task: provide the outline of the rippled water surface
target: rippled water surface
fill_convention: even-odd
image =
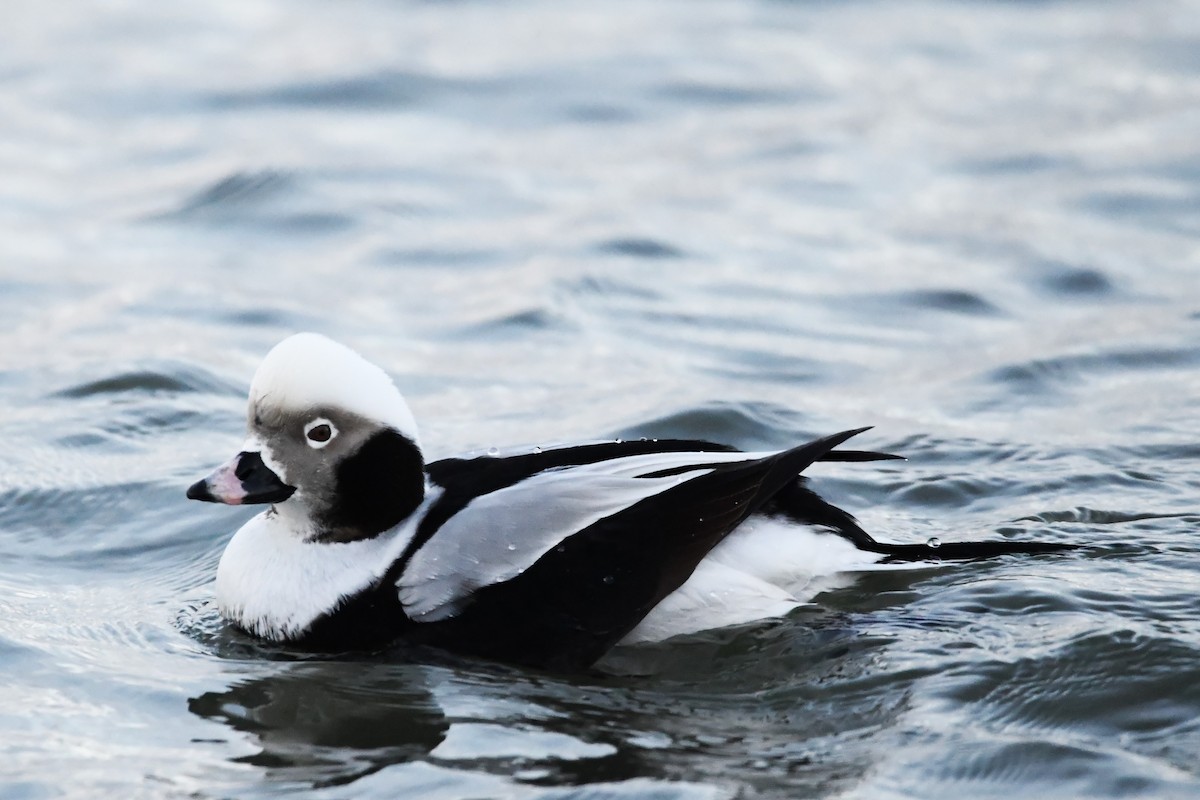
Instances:
[[[1193,797],[1200,793],[1200,507],[1200,7],[1190,2],[801,2],[724,0],[593,3],[220,0],[162,3],[15,0],[0,10],[0,453],[0,797],[251,798],[302,790],[316,798]],[[622,655],[633,675],[552,676],[449,658],[302,659],[229,632],[212,609],[212,578],[222,547],[247,512],[185,502],[183,489],[238,446],[247,382],[264,351],[287,334],[311,328],[344,340],[386,368],[411,400],[428,453],[606,436],[700,436],[760,449],[870,423],[864,446],[907,454],[907,463],[820,466],[816,485],[883,539],[1036,537],[1085,545],[1072,553],[862,575],[780,622],[721,631]]]

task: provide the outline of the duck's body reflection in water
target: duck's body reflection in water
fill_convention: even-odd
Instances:
[[[288,662],[277,662],[275,675],[234,684],[225,690],[202,694],[189,702],[189,709],[195,714],[251,735],[261,752],[237,760],[266,769],[268,773],[285,782],[294,781],[315,786],[350,781],[390,764],[423,758],[441,742],[449,725],[435,699],[427,692],[422,667],[333,661]]]
[[[372,659],[259,662],[272,671],[193,698],[188,705],[192,713],[239,731],[259,752],[237,758],[282,788],[354,787],[436,785],[452,769],[455,792],[461,792],[464,771],[477,777],[479,796],[508,796],[521,787],[622,785],[666,788],[665,780],[680,797],[722,797],[741,786],[778,785],[781,774],[806,795],[837,793],[866,772],[868,754],[842,741],[847,733],[890,726],[904,702],[880,704],[867,668],[879,643],[817,619],[817,628],[783,624],[712,633],[654,648],[631,648],[619,662],[623,668],[657,672],[652,676],[614,676],[596,672],[568,678],[458,658],[427,649],[385,652]],[[722,653],[758,651],[773,670],[786,660],[797,676],[782,707],[743,693],[747,675],[731,676],[730,691],[710,675]]]

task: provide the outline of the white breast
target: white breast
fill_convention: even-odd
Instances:
[[[396,528],[369,540],[343,543],[306,542],[303,532],[296,530],[288,516],[265,511],[245,524],[234,536],[222,555],[216,577],[216,592],[219,611],[227,619],[257,636],[281,642],[302,634],[317,618],[335,609],[343,599],[364,590],[378,581],[412,538],[420,512]]]

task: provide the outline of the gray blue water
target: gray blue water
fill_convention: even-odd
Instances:
[[[13,0],[0,13],[0,797],[8,798],[537,798],[1180,798],[1200,795],[1200,10],[1195,2],[785,2],[778,0],[620,0],[604,3],[218,0],[160,3]],[[707,634],[634,654],[643,675],[557,677],[465,661],[303,660],[227,631],[212,607],[212,578],[222,547],[246,513],[186,502],[183,489],[237,448],[248,378],[272,343],[307,328],[344,340],[389,370],[411,401],[431,456],[507,444],[636,435],[694,435],[764,449],[859,425],[876,425],[862,445],[908,455],[907,463],[821,466],[816,486],[888,541],[1033,537],[1085,545],[1077,552],[862,576],[781,622]]]

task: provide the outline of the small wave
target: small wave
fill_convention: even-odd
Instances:
[[[1021,796],[1067,797],[1150,796],[1142,792],[1154,786],[1154,781],[1132,781],[1127,777],[1116,793],[1106,770],[1111,767],[1108,755],[1100,751],[1037,739],[1017,742],[995,741],[974,742],[956,747],[953,757],[932,769],[943,782],[960,787],[966,797],[1010,797],[1014,786],[1020,786]]]
[[[376,252],[369,258],[372,264],[386,268],[435,267],[452,267],[461,269],[494,265],[501,257],[500,251],[491,249],[463,247],[446,245],[417,248],[405,248],[387,247]]]
[[[1078,267],[1067,265],[1053,264],[1039,270],[1039,283],[1048,293],[1065,298],[1094,298],[1111,295],[1116,292],[1116,286],[1106,274],[1098,269]]]
[[[900,293],[895,295],[903,304],[922,309],[932,309],[974,316],[1003,316],[1001,309],[977,293],[963,290],[922,290],[906,293]]]
[[[745,402],[747,403],[715,403],[681,410],[622,429],[615,434],[619,438],[638,438],[643,436],[657,438],[698,439],[733,444],[746,449],[780,447],[781,443],[801,438],[798,412],[774,404]]]
[[[268,88],[216,94],[209,99],[213,106],[225,109],[243,109],[257,107],[356,108],[363,109],[399,108],[425,104],[453,97],[490,99],[507,93],[511,88],[507,82],[497,79],[462,79],[405,71],[382,71],[377,73],[301,83],[283,84]]]
[[[287,192],[295,187],[295,176],[274,169],[253,172],[236,172],[221,178],[211,185],[199,191],[181,205],[176,214],[183,216],[200,212],[209,208],[236,205],[254,204],[279,194]]]
[[[925,508],[960,508],[976,500],[1004,494],[1013,495],[1020,484],[1016,478],[1004,478],[996,476],[956,476],[936,474],[916,478],[910,477],[892,484],[892,499],[901,505]]]
[[[1196,224],[1196,213],[1200,205],[1200,194],[1189,191],[1176,193],[1114,190],[1087,193],[1078,203],[1080,208],[1120,221],[1137,223],[1148,228],[1195,235],[1199,229]]]
[[[1130,512],[1095,509],[1080,506],[1074,509],[1057,511],[1045,511],[1026,517],[1022,517],[1017,520],[1050,523],[1066,522],[1099,525],[1108,525],[1156,519],[1173,519],[1191,516],[1183,513]]]
[[[1134,372],[1173,370],[1200,364],[1200,348],[1168,348],[1125,349],[1098,353],[1087,353],[1035,360],[1000,367],[986,374],[985,379],[993,383],[1011,386],[1015,394],[1053,394],[1094,377],[1115,374],[1124,376]]]
[[[923,289],[910,291],[863,295],[849,295],[838,298],[837,302],[854,307],[858,311],[885,311],[894,316],[902,307],[917,311],[936,311],[975,317],[1007,317],[1006,312],[976,292],[957,289]]]
[[[1122,630],[1087,632],[1054,651],[1033,654],[1008,662],[992,662],[971,666],[971,674],[953,682],[946,694],[959,702],[974,704],[978,718],[986,718],[993,725],[1030,731],[1085,730],[1095,736],[1116,736],[1133,731],[1167,731],[1193,720],[1200,700],[1200,651],[1183,641]]]
[[[664,291],[651,283],[638,284],[632,281],[619,279],[608,275],[593,274],[574,280],[561,283],[562,290],[570,295],[582,297],[615,297],[643,301],[659,302],[665,299]]]
[[[470,324],[454,327],[444,337],[451,340],[474,342],[481,340],[495,341],[507,339],[520,339],[539,331],[562,330],[571,327],[563,316],[543,307],[536,307],[509,312],[499,316]]]
[[[351,228],[356,224],[355,218],[346,213],[330,210],[328,201],[324,197],[310,195],[311,186],[294,174],[273,170],[254,172],[239,171],[222,177],[185,199],[171,210],[147,216],[147,220],[204,223],[219,223],[223,226],[314,234],[328,234]]]
[[[825,99],[826,95],[818,91],[792,88],[778,89],[756,86],[686,80],[668,83],[658,87],[657,94],[669,100],[690,106],[772,105],[810,103]]]
[[[667,242],[645,237],[630,237],[628,238],[615,238],[603,241],[595,245],[595,249],[600,252],[612,255],[656,260],[681,258],[685,255],[684,251]]]
[[[242,394],[244,388],[193,363],[173,362],[158,362],[114,374],[87,380],[51,393],[52,398],[81,399],[95,396],[133,393],[138,394],[183,393]]]
[[[982,157],[963,160],[957,163],[956,168],[964,173],[982,176],[1026,175],[1075,167],[1079,164],[1077,159],[1053,154],[1036,152],[1028,152],[992,157]]]

